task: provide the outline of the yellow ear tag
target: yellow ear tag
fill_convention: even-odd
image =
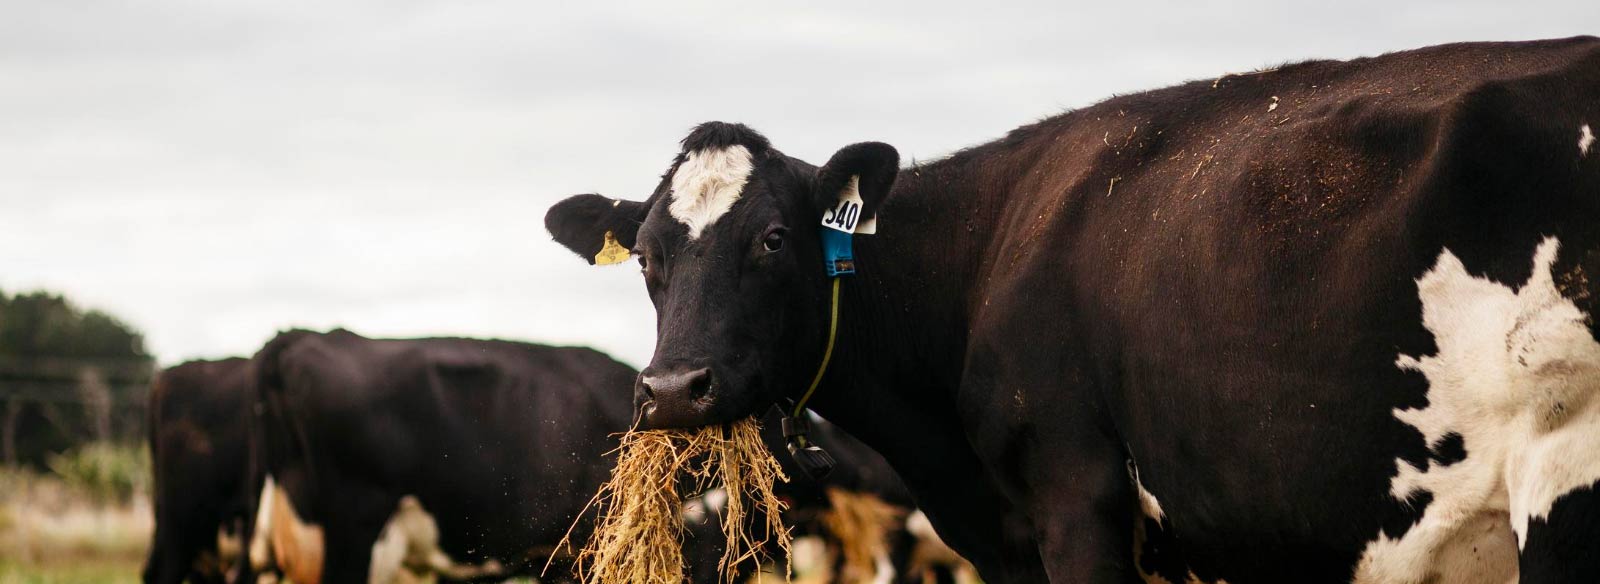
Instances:
[[[619,243],[611,230],[604,233],[604,243],[602,249],[598,252],[594,258],[594,265],[612,265],[626,261],[631,256],[630,252]]]

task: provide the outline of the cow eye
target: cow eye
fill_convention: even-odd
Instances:
[[[766,233],[763,240],[763,246],[766,251],[771,252],[779,251],[783,246],[786,229],[782,228],[774,228]]]

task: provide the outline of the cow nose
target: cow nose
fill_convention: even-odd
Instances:
[[[659,402],[674,402],[703,399],[711,388],[712,377],[710,368],[703,367],[698,369],[661,372],[647,372],[641,379],[642,387],[647,399]]]

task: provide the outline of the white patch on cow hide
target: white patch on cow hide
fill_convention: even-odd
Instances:
[[[270,567],[270,546],[268,534],[273,530],[273,516],[271,512],[273,499],[276,489],[274,477],[269,473],[265,478],[258,500],[258,506],[253,524],[253,530],[246,554],[246,559],[257,573]]]
[[[269,474],[265,477],[248,554],[253,570],[260,574],[274,569],[282,573],[288,581],[316,584],[321,580],[324,557],[324,537],[322,527],[302,520],[285,491],[276,486],[274,477]]]
[[[436,520],[422,505],[416,496],[403,497],[373,545],[369,567],[369,584],[397,584],[432,580],[435,575],[459,581],[502,576],[505,572],[504,566],[493,558],[477,565],[458,563],[439,547],[440,535]]]
[[[1595,137],[1589,125],[1585,124],[1580,127],[1580,134],[1578,142],[1578,147],[1580,151],[1580,156],[1586,156],[1590,148],[1595,141]]]
[[[905,524],[906,532],[912,536],[914,543],[912,553],[906,565],[905,573],[911,576],[926,574],[928,570],[939,566],[953,571],[957,584],[977,584],[981,581],[974,567],[956,552],[945,544],[934,529],[931,522],[921,510],[914,510],[907,518]]]
[[[1141,511],[1144,516],[1159,521],[1165,518],[1165,514],[1157,498],[1151,493],[1134,476],[1134,481],[1138,491],[1140,508]]]
[[[1224,579],[1211,582],[1201,579],[1190,570],[1181,583],[1175,583],[1158,574],[1145,573],[1140,563],[1144,552],[1144,543],[1149,535],[1146,531],[1146,519],[1154,520],[1158,524],[1167,517],[1157,497],[1145,488],[1139,480],[1136,473],[1130,470],[1130,475],[1138,491],[1140,516],[1135,518],[1134,533],[1134,549],[1133,553],[1136,567],[1142,580],[1147,584],[1228,584]],[[1176,549],[1168,553],[1177,553]]]
[[[671,180],[672,190],[669,213],[687,227],[690,241],[696,239],[702,231],[727,212],[739,197],[753,168],[751,153],[742,144],[726,148],[691,151],[675,171]]]
[[[1552,269],[1560,246],[1555,238],[1545,238],[1535,251],[1531,279],[1518,289],[1469,274],[1460,259],[1445,249],[1434,267],[1417,280],[1424,326],[1434,335],[1439,353],[1431,356],[1399,356],[1396,366],[1424,374],[1429,384],[1427,408],[1396,410],[1393,415],[1421,432],[1431,446],[1452,432],[1463,436],[1467,458],[1445,467],[1433,462],[1420,469],[1397,458],[1398,473],[1391,483],[1391,495],[1400,501],[1425,490],[1434,496],[1418,523],[1397,540],[1382,534],[1366,548],[1356,571],[1355,583],[1451,583],[1508,582],[1517,579],[1517,550],[1524,539],[1529,518],[1546,516],[1557,497],[1600,480],[1600,400],[1591,399],[1600,387],[1600,345],[1587,330],[1586,315],[1556,289]]]

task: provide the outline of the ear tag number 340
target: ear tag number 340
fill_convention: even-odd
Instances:
[[[821,226],[846,233],[856,233],[869,234],[875,232],[875,221],[861,222],[861,214],[864,202],[859,193],[858,177],[852,177],[840,194],[837,205],[823,213]]]
[[[837,206],[826,211],[823,216],[822,225],[829,228],[848,233],[853,233],[858,220],[861,209],[861,203],[843,198]]]

